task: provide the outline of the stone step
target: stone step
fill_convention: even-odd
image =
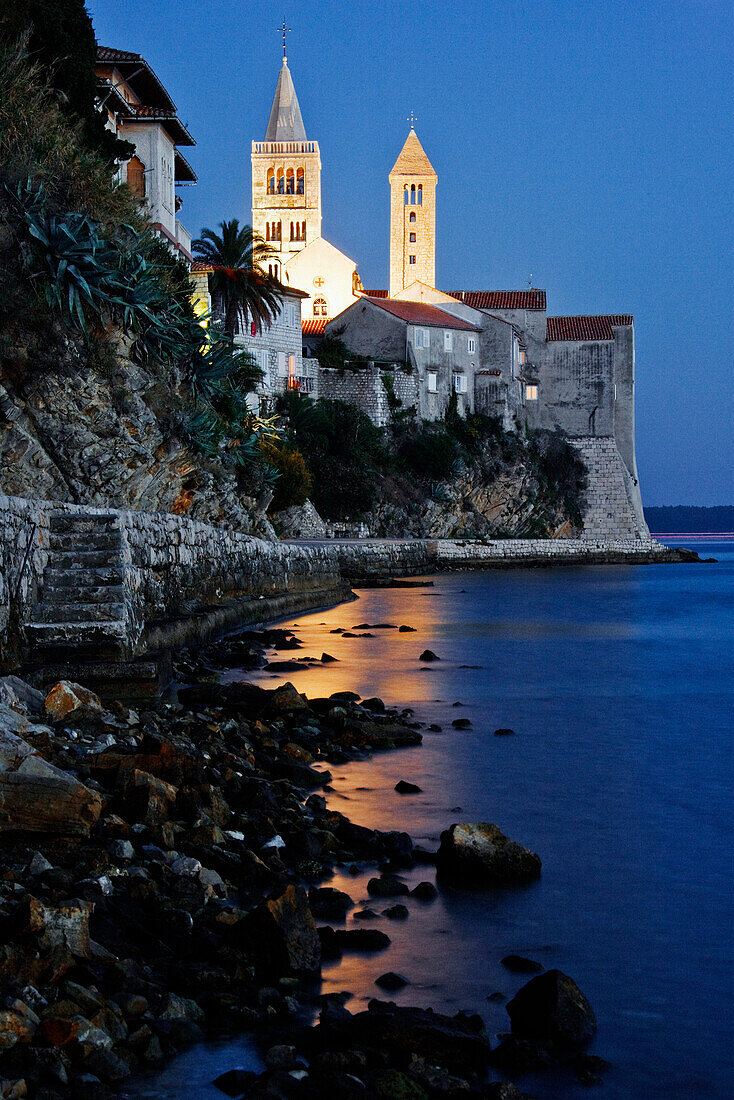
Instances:
[[[119,518],[115,513],[101,514],[89,513],[57,513],[51,515],[49,527],[52,534],[63,533],[92,533],[109,530],[119,530]]]
[[[83,603],[60,605],[49,604],[42,602],[36,604],[33,609],[31,621],[37,623],[68,623],[96,621],[102,623],[110,623],[124,620],[125,608],[124,603],[105,604],[101,603]]]
[[[62,646],[68,649],[75,649],[82,646],[93,646],[124,645],[126,638],[126,623],[122,620],[113,622],[79,621],[58,623],[44,623],[32,622],[25,625],[26,637],[35,644],[55,647]]]
[[[51,552],[70,550],[81,548],[92,550],[120,549],[121,545],[121,533],[118,529],[109,531],[89,532],[72,532],[52,533],[50,541]]]
[[[55,559],[52,559],[45,569],[43,575],[43,590],[57,591],[66,588],[74,589],[88,586],[92,588],[107,586],[112,587],[122,586],[124,575],[123,567],[119,564],[87,568],[78,566],[74,566],[70,568],[58,568],[53,563]]]
[[[100,586],[86,585],[65,585],[55,586],[47,581],[47,570],[44,574],[43,583],[39,596],[39,602],[46,606],[69,606],[77,604],[110,604],[119,603],[124,600],[124,586],[120,583]]]
[[[75,549],[53,550],[50,556],[49,565],[55,569],[70,570],[76,568],[82,569],[121,566],[121,553],[119,547],[115,549]]]

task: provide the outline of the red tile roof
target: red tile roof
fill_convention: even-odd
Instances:
[[[371,289],[373,290],[365,290],[364,293],[366,296],[376,298],[387,298],[388,294],[387,290]]]
[[[204,272],[209,273],[213,271],[212,265],[206,262],[195,260],[190,267],[193,272]]]
[[[371,299],[373,305],[386,311],[406,322],[412,324],[432,327],[447,328],[469,331],[481,331],[479,327],[457,318],[431,305],[393,299]]]
[[[447,292],[453,297],[472,308],[483,310],[546,310],[546,291],[541,289],[532,288],[527,290],[505,291],[475,291]]]
[[[631,326],[633,322],[633,315],[618,315],[547,317],[546,337],[548,342],[561,341],[601,341],[614,339],[613,327]]]
[[[324,318],[306,318],[302,320],[302,331],[303,335],[308,336],[323,335],[326,323],[330,319]]]

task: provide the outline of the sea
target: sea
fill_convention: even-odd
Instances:
[[[297,688],[315,697],[346,689],[407,709],[426,726],[422,745],[333,768],[329,805],[370,828],[408,830],[415,842],[435,850],[443,830],[456,821],[489,821],[542,856],[542,877],[533,884],[503,889],[461,890],[443,886],[432,903],[408,899],[408,921],[376,920],[393,942],[379,954],[350,954],[324,967],[323,992],[349,990],[351,1012],[381,993],[374,980],[387,970],[403,974],[410,984],[388,998],[402,1004],[481,1013],[492,1039],[510,1029],[505,1003],[529,977],[508,971],[500,960],[515,953],[572,976],[594,1007],[599,1029],[590,1050],[611,1064],[601,1083],[589,1090],[564,1070],[527,1074],[517,1084],[540,1100],[725,1098],[734,1095],[732,1012],[734,993],[732,783],[734,776],[734,539],[687,536],[665,542],[689,547],[716,562],[649,566],[576,566],[449,573],[433,576],[431,587],[360,590],[356,601],[288,620],[310,656],[329,652],[337,661],[287,675]],[[217,1074],[238,1065],[259,1068],[258,1054],[247,1039],[197,1047],[178,1058],[160,1076],[122,1090],[125,1097],[222,1097],[209,1083]],[[346,868],[328,882],[378,911],[391,903],[369,898],[365,885],[374,868],[352,875]],[[284,679],[264,670],[247,678],[271,687]],[[402,796],[393,789],[401,778],[421,787],[420,793]],[[406,875],[409,886],[435,875],[424,865]],[[352,628],[364,623],[413,626],[414,630]],[[427,647],[441,658],[427,665],[418,658]],[[337,629],[373,636],[345,638]],[[456,719],[469,719],[468,728],[453,727]]]

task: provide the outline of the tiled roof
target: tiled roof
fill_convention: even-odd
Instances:
[[[453,297],[472,308],[483,310],[546,310],[546,291],[541,289],[532,288],[527,290],[503,291],[475,291],[447,292]]]
[[[176,107],[165,88],[150,66],[140,54],[102,46],[98,46],[96,56],[97,66],[113,66],[117,68],[141,102],[153,106],[176,113]]]
[[[324,318],[306,318],[302,320],[302,334],[308,336],[323,335],[325,326],[330,319]]]
[[[614,339],[613,327],[632,326],[633,322],[633,315],[618,315],[547,317],[546,337],[548,342],[561,341],[601,341]]]
[[[481,331],[478,327],[455,317],[433,306],[425,304],[386,298],[382,299],[372,298],[372,304],[411,324],[433,327],[457,329],[468,331]]]
[[[192,272],[207,273],[211,273],[213,269],[212,265],[204,261],[194,260],[192,263],[191,268]]]
[[[142,60],[141,55],[133,52],[117,50],[117,49],[99,46],[97,49],[97,61],[111,63],[118,61],[127,61],[129,62]]]
[[[364,292],[365,296],[376,298],[387,298],[388,294],[387,290],[371,289],[373,290],[365,290]]]

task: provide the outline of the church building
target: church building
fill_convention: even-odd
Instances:
[[[355,263],[321,235],[321,160],[318,142],[308,139],[283,45],[284,53],[264,141],[252,141],[252,227],[276,252],[270,271],[286,286],[298,289],[310,296],[310,302],[304,302],[303,315],[324,321],[340,313],[355,301],[363,291]]]

